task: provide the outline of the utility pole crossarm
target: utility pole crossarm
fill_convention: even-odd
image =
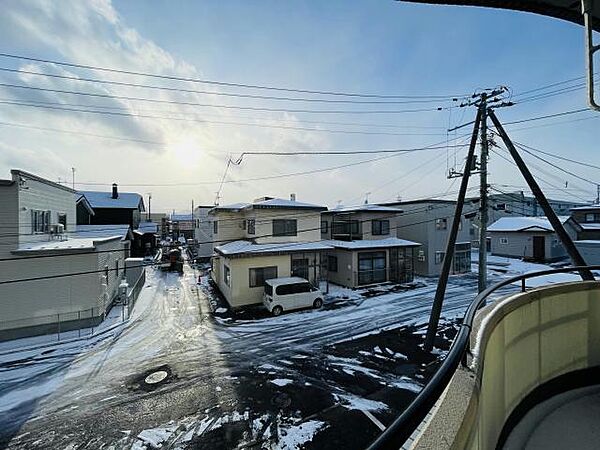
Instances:
[[[512,142],[492,109],[488,109],[488,114],[512,157],[544,212],[547,219],[548,219],[572,260],[574,266],[585,266],[587,265],[554,211],[551,207],[548,201]],[[592,280],[596,279],[588,269],[584,269],[579,272],[583,280]]]

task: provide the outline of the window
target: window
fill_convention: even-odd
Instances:
[[[359,220],[344,220],[342,221],[338,221],[332,222],[331,230],[333,235],[352,235],[357,238],[359,234]]]
[[[436,230],[446,230],[447,228],[447,218],[439,218],[438,220],[437,218],[435,222],[436,226]]]
[[[297,219],[275,219],[272,221],[273,229],[273,236],[297,236]]]
[[[372,220],[372,235],[388,235],[390,231],[390,225],[389,220],[380,220],[374,219],[376,220]]]
[[[506,204],[504,203],[499,203],[496,205],[496,209],[499,210],[506,210]]]
[[[250,234],[254,235],[255,233],[255,219],[248,219],[247,222],[247,233]]]
[[[263,287],[266,280],[270,279],[277,278],[277,266],[269,266],[271,267],[255,268],[249,268],[249,287]]]
[[[213,225],[213,232],[214,234],[218,234],[218,220],[214,220]]]
[[[327,265],[328,271],[333,272],[337,272],[338,270],[338,259],[337,257],[332,255],[328,255],[327,260]]]
[[[302,293],[311,292],[311,287],[309,283],[294,283],[296,284],[281,285],[276,287],[276,295],[288,295]]]
[[[59,213],[58,216],[58,223],[63,225],[65,232],[67,229],[67,215],[65,214]]]
[[[443,262],[445,254],[445,252],[436,252],[435,255],[435,264],[440,264]]]
[[[223,274],[224,278],[224,281],[227,286],[231,286],[231,272],[229,266],[224,265],[224,270]]]
[[[45,233],[49,232],[50,218],[50,211],[32,210],[32,233]]]
[[[328,227],[329,223],[326,221],[321,221],[321,233],[323,234],[327,234],[328,232]]]
[[[500,238],[500,244],[508,244],[508,238]]]

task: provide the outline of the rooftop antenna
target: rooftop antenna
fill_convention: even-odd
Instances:
[[[72,189],[75,190],[75,174],[76,170],[73,166],[71,169],[72,173]]]
[[[371,193],[372,192],[366,192],[365,195],[365,199],[364,204],[368,204],[369,203],[369,199],[368,198]]]

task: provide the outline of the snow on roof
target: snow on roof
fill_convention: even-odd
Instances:
[[[583,223],[577,222],[580,227],[584,230],[600,230],[600,223],[591,223],[581,222]]]
[[[242,202],[225,205],[216,206],[212,211],[239,211],[245,209],[258,208],[256,209],[270,208],[293,209],[306,209],[327,210],[326,206],[319,205],[278,198],[265,198],[267,199],[256,200],[251,203]]]
[[[327,207],[325,206],[313,204],[278,198],[271,198],[264,200],[254,202],[248,206],[260,208],[289,208],[312,209],[318,209],[327,210]]]
[[[544,231],[553,232],[554,230],[548,219],[545,217],[502,217],[488,227],[488,232],[508,232],[531,231]],[[558,216],[559,220],[564,224],[569,218],[569,216]]]
[[[158,224],[150,221],[151,222],[140,222],[138,228],[134,230],[134,232],[138,232],[143,234],[146,233],[157,233],[158,231]]]
[[[328,212],[333,213],[358,212],[388,212],[397,214],[403,212],[402,209],[374,204],[361,204],[363,205],[349,206],[338,206],[329,210]]]
[[[285,284],[307,282],[307,280],[300,277],[283,277],[281,278],[277,278],[266,280],[264,281],[267,283],[273,286],[274,287]]]
[[[599,245],[600,247],[600,240],[578,240],[573,243],[578,244],[582,244]]]
[[[423,244],[394,237],[383,239],[350,241],[330,240],[321,241],[332,247],[350,250],[396,247],[411,247],[420,246]]]
[[[97,191],[82,191],[81,193],[87,200],[92,207],[93,208],[114,208],[133,209],[137,209],[142,201],[142,206],[141,210],[144,210],[142,197],[139,193],[119,192],[117,198],[113,200],[111,192]]]
[[[117,239],[123,239],[127,234],[129,229],[129,225],[77,225],[75,231],[66,234],[65,238],[61,240],[57,239],[35,242],[22,243],[16,251],[21,252],[50,251],[85,250],[93,250],[97,243]]]
[[[596,209],[600,209],[600,204],[595,203],[597,204],[593,204],[582,206],[576,207],[569,209],[572,211],[591,210]]]
[[[231,255],[254,254],[281,252],[314,251],[327,250],[333,248],[323,242],[325,241],[291,243],[281,243],[255,244],[251,242],[242,240],[238,240],[217,246],[214,250],[226,256]]]
[[[173,221],[193,221],[194,219],[192,214],[190,213],[176,213],[170,215],[170,220]]]

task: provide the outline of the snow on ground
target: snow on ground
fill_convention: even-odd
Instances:
[[[280,427],[279,432],[280,437],[274,449],[281,450],[294,450],[302,448],[303,445],[311,441],[316,434],[327,426],[324,422],[313,420],[301,424],[288,427]]]
[[[276,385],[281,387],[293,383],[293,380],[284,378],[280,378],[282,379],[276,379],[269,381],[272,383]]]
[[[381,411],[389,409],[388,405],[382,402],[377,401],[368,399],[354,395],[348,394],[342,394],[337,396],[341,399],[341,405],[349,409],[352,409],[366,411]]]

